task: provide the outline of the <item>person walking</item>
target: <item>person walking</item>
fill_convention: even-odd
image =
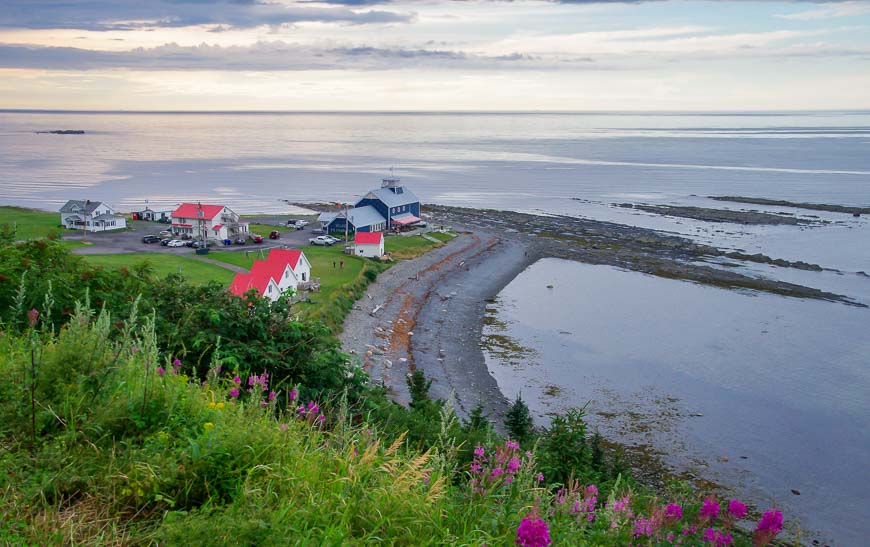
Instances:
[[[333,262],[333,268],[336,268],[336,262],[335,260],[331,261]]]
[[[340,269],[343,269],[344,263],[344,262],[342,259],[340,262]]]

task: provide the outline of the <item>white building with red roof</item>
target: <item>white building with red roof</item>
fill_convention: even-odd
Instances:
[[[233,295],[242,296],[253,288],[260,296],[268,298],[274,302],[283,294],[289,291],[293,293],[297,292],[301,284],[310,282],[311,266],[309,261],[302,251],[294,250],[272,249],[266,260],[259,260],[255,261],[249,273],[236,275],[230,288]]]
[[[382,232],[361,232],[357,231],[354,237],[354,254],[361,257],[380,257],[384,255],[384,236]]]
[[[215,205],[196,203],[183,203],[171,213],[171,231],[178,236],[186,234],[194,238],[199,238],[223,240],[238,237],[248,237],[248,224],[240,221],[239,215],[224,205]]]

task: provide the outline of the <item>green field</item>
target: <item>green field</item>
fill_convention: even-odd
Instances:
[[[0,206],[0,225],[7,224],[13,226],[16,231],[15,239],[22,240],[46,237],[53,233],[60,235],[63,231],[59,224],[59,214],[16,207],[6,206]]]
[[[385,251],[391,255],[394,259],[410,259],[424,254],[440,244],[429,241],[420,236],[410,236],[406,237],[398,236],[394,236],[385,238]]]
[[[285,226],[276,226],[264,224],[256,223],[250,223],[249,226],[249,233],[255,234],[259,234],[266,239],[271,231],[277,231],[282,233],[286,233],[291,231],[295,231],[295,228],[289,228]]]
[[[428,235],[435,238],[444,243],[451,241],[457,235],[440,232],[430,232]]]
[[[205,263],[189,258],[167,254],[147,253],[132,253],[125,254],[81,255],[89,263],[107,268],[131,267],[142,262],[147,262],[158,276],[163,277],[172,273],[181,273],[188,282],[195,284],[204,284],[213,280],[228,285],[236,273],[216,265]]]

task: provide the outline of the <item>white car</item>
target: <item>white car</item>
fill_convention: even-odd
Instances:
[[[321,235],[314,238],[309,239],[310,245],[321,246],[330,246],[334,243],[332,240],[331,236],[325,236]]]
[[[185,246],[185,242],[180,240],[171,240],[167,245],[167,247],[183,247]]]
[[[323,237],[331,241],[332,244],[334,244],[342,241],[342,239],[337,238],[330,235],[325,235],[321,237]]]

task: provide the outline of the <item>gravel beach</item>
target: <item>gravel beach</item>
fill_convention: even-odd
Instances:
[[[419,367],[433,381],[430,393],[433,397],[446,399],[453,393],[457,414],[463,418],[481,401],[490,417],[499,424],[507,404],[486,366],[480,343],[482,325],[486,301],[494,296],[527,266],[536,259],[522,242],[498,236],[491,232],[477,229],[472,232],[464,232],[447,244],[416,259],[403,262],[382,273],[346,319],[341,339],[344,350],[355,356],[369,373],[373,382],[387,386],[396,401],[407,405],[410,398],[405,380],[408,373]]]

